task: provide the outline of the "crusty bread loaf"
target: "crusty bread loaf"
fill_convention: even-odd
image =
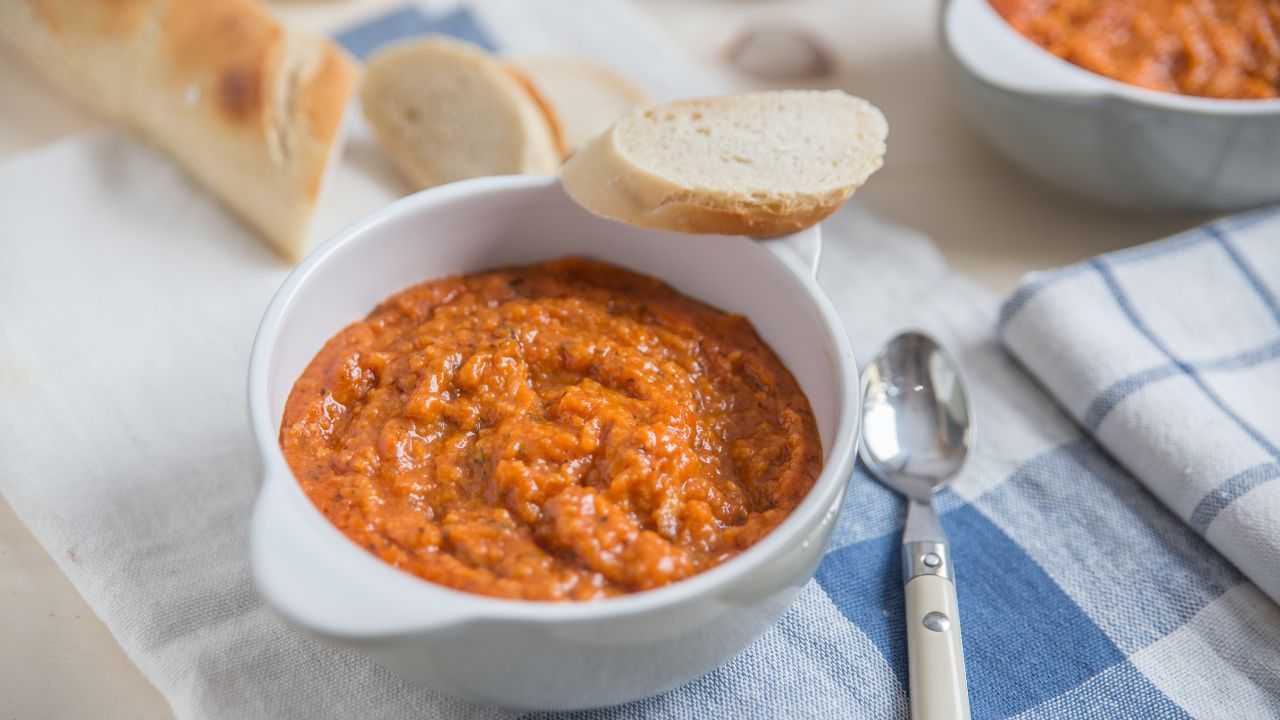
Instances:
[[[298,259],[307,251],[310,221],[326,175],[340,149],[343,114],[354,88],[356,68],[344,51],[325,39],[287,31],[254,0],[8,0],[0,3],[0,38],[50,81],[82,104],[130,127],[168,152],[287,257]]]
[[[561,171],[563,185],[572,198],[593,213],[634,225],[692,233],[735,234],[766,237],[797,231],[831,215],[882,163],[888,129],[884,116],[870,103],[838,91],[774,91],[735,96],[680,101],[631,112],[571,157]]]
[[[545,98],[562,124],[565,141],[570,153],[583,146],[619,118],[638,106],[652,102],[646,94],[617,73],[607,67],[583,58],[567,57],[531,57],[514,59],[511,64],[523,71]]]
[[[399,44],[380,51],[368,60],[361,93],[364,114],[383,148],[409,183],[419,189],[473,177],[509,174],[555,174],[562,156],[547,116],[517,76],[481,49],[456,40],[436,37]]]

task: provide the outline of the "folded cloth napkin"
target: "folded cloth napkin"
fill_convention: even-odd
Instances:
[[[1075,266],[1030,276],[1003,307],[1000,323],[1002,341],[1080,424],[1174,513],[1218,549],[1275,601],[1280,597],[1280,207],[1230,218],[1151,245],[1108,254]]]
[[[283,625],[255,595],[247,566],[247,529],[258,469],[244,406],[244,378],[255,324],[285,271],[274,257],[162,157],[116,133],[69,140],[0,166],[0,388],[0,491],[181,718],[503,718],[515,713],[460,703],[402,682],[358,653],[335,650]],[[1275,718],[1280,712],[1280,608],[1094,443],[1010,358],[994,336],[997,299],[949,271],[927,240],[851,205],[826,222],[822,282],[863,358],[903,326],[923,327],[950,345],[968,376],[980,424],[978,449],[953,489],[939,497],[943,523],[953,540],[974,717],[1169,718]],[[856,471],[831,544],[816,578],[774,627],[721,669],[660,697],[576,716],[589,718],[901,718],[907,715],[905,638],[898,550],[903,511],[900,499]],[[695,92],[689,80],[702,77],[623,3],[592,2],[588,23],[579,4],[477,4],[474,17],[403,13],[381,26],[479,33],[496,48],[531,51],[555,48],[587,52],[640,75],[655,93]],[[357,138],[331,188],[318,231],[327,232],[390,196],[375,152]]]

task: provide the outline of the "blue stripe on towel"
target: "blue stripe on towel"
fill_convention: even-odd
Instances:
[[[1140,372],[1118,381],[1108,388],[1091,403],[1085,414],[1083,423],[1088,430],[1095,431],[1114,408],[1118,406],[1122,401],[1137,391],[1154,382],[1181,375],[1181,370],[1175,363]]]
[[[1179,377],[1182,371],[1178,364],[1171,364],[1142,371],[1114,383],[1100,394],[1090,405],[1085,414],[1083,423],[1090,432],[1096,431],[1108,415],[1126,398],[1150,384],[1172,377]],[[1280,340],[1275,340],[1263,346],[1221,358],[1188,364],[1198,372],[1219,372],[1244,370],[1280,358]]]
[[[997,335],[1002,336],[1011,321],[1033,298],[1046,288],[1066,279],[1091,270],[1090,263],[1084,262],[1039,275],[1018,287],[1000,308],[997,323]],[[1107,258],[1114,264],[1125,264],[1190,249],[1207,241],[1212,237],[1202,228],[1196,228],[1158,243],[1138,246],[1113,252]]]
[[[997,322],[997,336],[1003,336],[1009,323],[1028,302],[1047,286],[1065,278],[1078,274],[1088,268],[1077,265],[1067,267],[1057,272],[1038,274],[1033,278],[1021,284],[1009,298],[1000,306]]]
[[[1217,242],[1239,270],[1251,287],[1266,306],[1278,324],[1280,324],[1280,303],[1251,265],[1240,253],[1222,232],[1214,226],[1209,226],[1205,229]]]
[[[1280,463],[1272,462],[1254,466],[1229,478],[1201,500],[1191,514],[1189,522],[1195,529],[1203,534],[1223,510],[1236,500],[1266,482],[1280,478]]]

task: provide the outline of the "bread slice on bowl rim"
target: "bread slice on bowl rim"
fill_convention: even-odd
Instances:
[[[631,112],[572,156],[560,171],[564,189],[574,200],[592,213],[637,226],[698,234],[727,234],[770,237],[796,232],[828,217],[882,165],[889,128],[883,114],[868,102],[839,91],[798,91],[792,90],[677,101]]]

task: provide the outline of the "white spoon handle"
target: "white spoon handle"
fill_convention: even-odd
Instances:
[[[933,574],[924,574],[911,578],[905,585],[911,715],[912,720],[969,720],[970,713],[955,586],[951,579]]]

